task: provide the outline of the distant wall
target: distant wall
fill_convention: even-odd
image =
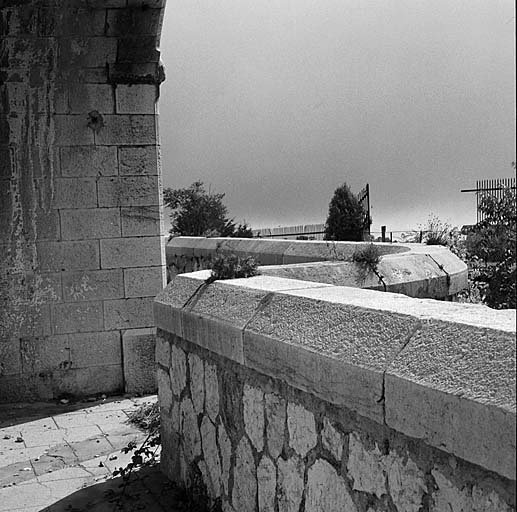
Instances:
[[[411,298],[400,295],[265,276],[203,284],[207,272],[176,277],[155,300],[155,318],[158,326],[157,357],[162,429],[162,468],[171,479],[203,489],[214,500],[221,500],[223,511],[258,511],[439,512],[464,511],[503,512],[515,510],[515,311],[494,311],[485,307]]]
[[[332,242],[223,238],[177,237],[171,239],[166,246],[166,256],[169,279],[178,274],[209,268],[212,259],[218,254],[235,254],[239,256],[252,256],[262,265],[261,274],[338,285],[389,291],[415,297],[450,299],[467,286],[467,265],[445,247],[414,244],[373,243],[382,259],[374,271],[353,262],[353,253],[369,244],[361,242]]]
[[[152,359],[154,348],[152,300],[165,283],[160,170],[156,107],[163,70],[159,62],[158,42],[165,0],[2,0],[0,14],[0,397],[2,401],[48,399],[66,393],[87,394],[155,389]]]

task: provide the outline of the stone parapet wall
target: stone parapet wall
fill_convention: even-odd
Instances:
[[[0,401],[47,399],[66,394],[78,395],[126,391],[152,391],[155,387],[153,371],[134,371],[147,346],[146,362],[152,367],[153,344],[148,331],[153,327],[152,300],[165,283],[160,164],[156,104],[163,75],[159,60],[158,44],[164,0],[13,0],[0,3],[0,236]]]
[[[242,257],[253,256],[261,266],[262,274],[300,280],[393,292],[415,297],[422,297],[451,300],[459,291],[467,287],[467,265],[445,247],[410,244],[373,243],[381,259],[375,269],[368,268],[353,261],[354,253],[369,244],[362,242],[289,241],[279,240],[188,237],[171,238],[166,247],[166,256],[169,278],[178,274],[206,269],[217,254],[235,254]]]
[[[190,485],[201,485],[212,499],[220,500],[224,511],[413,511],[515,511],[515,311],[496,311],[480,306],[466,305],[266,276],[204,284],[208,271],[178,276],[155,300],[155,318],[158,326],[157,359],[162,423],[163,467],[171,479]]]

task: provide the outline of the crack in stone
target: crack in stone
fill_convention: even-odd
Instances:
[[[447,286],[449,289],[451,281],[451,277],[449,273],[445,270],[444,266],[436,261],[430,254],[427,254],[427,255],[438,267],[441,270],[445,273],[446,277]]]
[[[383,424],[387,427],[386,416],[385,388],[386,384],[386,375],[387,371],[392,364],[397,358],[405,349],[416,334],[421,331],[423,325],[421,321],[419,320],[408,335],[405,340],[403,344],[399,349],[387,363],[383,371],[382,376],[382,383],[381,396],[376,402],[382,404],[383,414]]]

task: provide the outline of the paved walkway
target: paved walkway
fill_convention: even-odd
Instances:
[[[0,512],[54,512],[63,511],[72,512],[131,511],[135,510],[156,511],[171,510],[171,493],[177,492],[157,468],[142,470],[136,474],[136,482],[128,487],[125,495],[121,497],[120,478],[111,478],[112,470],[125,466],[130,460],[131,454],[123,454],[120,450],[133,440],[140,444],[147,435],[127,422],[129,413],[145,402],[156,401],[156,396],[141,398],[120,398],[66,405],[56,404],[0,404]]]

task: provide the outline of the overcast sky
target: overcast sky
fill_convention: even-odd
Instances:
[[[181,188],[199,179],[216,191],[226,193],[225,201],[234,219],[259,227],[324,222],[334,189],[346,181],[355,192],[370,183],[374,232],[386,224],[391,231],[415,228],[424,223],[431,212],[456,225],[475,222],[475,197],[459,190],[474,187],[476,179],[512,177],[511,161],[515,160],[515,16],[513,0],[167,0],[161,47],[167,78],[161,87],[160,124],[165,186]]]

